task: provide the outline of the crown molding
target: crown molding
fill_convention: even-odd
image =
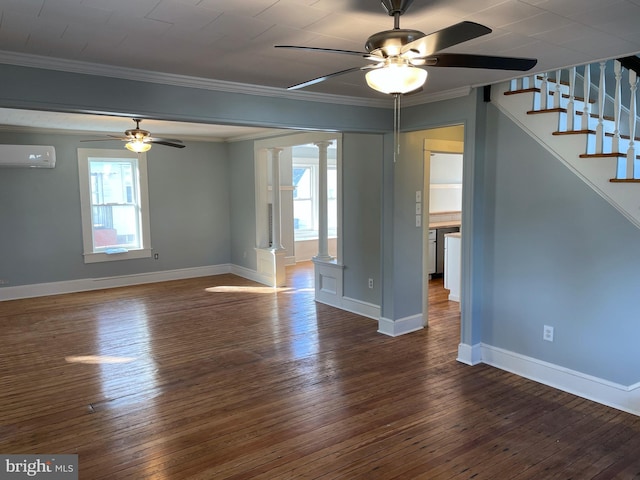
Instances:
[[[365,107],[392,108],[393,104],[390,98],[376,99],[327,94],[314,92],[292,91],[280,88],[224,81],[212,79],[144,70],[72,60],[5,51],[0,50],[0,63],[28,67],[115,78],[183,87],[197,88],[207,90],[270,97]],[[472,87],[464,87],[443,92],[412,95],[403,99],[403,105],[412,106],[464,96],[470,93]]]

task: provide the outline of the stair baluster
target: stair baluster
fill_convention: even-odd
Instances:
[[[620,127],[621,105],[621,91],[622,69],[621,63],[617,59],[614,63],[614,69],[616,85],[615,84],[614,107],[614,128],[611,152],[620,152]]]
[[[604,153],[604,113],[605,91],[605,74],[606,62],[600,62],[600,73],[598,89],[598,123],[596,129],[596,153],[600,154]]]
[[[562,96],[561,87],[561,70],[556,70],[555,86],[553,104],[553,108],[557,109],[561,108],[561,100]]]
[[[628,179],[632,179],[636,178],[634,165],[636,160],[635,155],[635,151],[634,140],[636,132],[636,101],[637,79],[637,75],[635,71],[629,69],[630,102],[629,109],[629,124],[630,140],[627,152],[626,177]],[[640,172],[638,172],[638,177],[640,177]]]
[[[583,91],[584,103],[582,119],[581,126],[581,130],[589,130],[590,108],[590,101],[589,103],[590,93],[591,80],[590,69],[590,65],[584,65],[583,86]]]
[[[567,124],[566,131],[573,131],[575,128],[575,87],[576,71],[576,67],[571,67],[569,70],[569,97],[567,105]]]
[[[548,73],[545,72],[542,77],[542,80],[540,88],[540,101],[539,110],[545,110],[549,108],[549,92]],[[535,104],[533,109],[536,110]]]

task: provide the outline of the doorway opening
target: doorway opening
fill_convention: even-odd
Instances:
[[[436,319],[453,311],[459,312],[462,299],[460,293],[461,265],[460,256],[461,232],[463,213],[462,205],[463,189],[464,125],[453,126],[425,130],[424,149],[424,203],[426,224],[423,229],[423,301],[424,323],[427,327],[430,318]]]

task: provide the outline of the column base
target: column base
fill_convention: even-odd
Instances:
[[[312,257],[312,261],[317,262],[325,262],[325,263],[329,262],[333,262],[336,258],[329,255],[322,255],[318,254],[318,255]]]
[[[266,279],[268,285],[274,287],[281,287],[286,285],[286,249],[258,248],[256,250],[257,255],[258,271],[259,275]]]

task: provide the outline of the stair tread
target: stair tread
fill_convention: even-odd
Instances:
[[[627,140],[630,140],[631,138],[629,135],[625,134],[620,134],[620,138]],[[614,133],[610,132],[606,132],[605,135],[609,137],[614,137],[615,135]],[[639,141],[640,141],[640,137],[634,137],[634,142]]]
[[[505,91],[503,95],[513,95],[525,93],[540,93],[541,89],[538,87],[528,87],[530,88]],[[574,96],[574,101],[584,102],[584,97]],[[567,94],[562,93],[562,98],[569,98],[571,97]],[[588,103],[595,104],[597,100],[589,99]],[[551,90],[549,93],[554,96],[555,90]]]
[[[581,154],[580,153],[579,158],[615,158],[626,157],[627,155],[626,153],[618,152],[612,152],[610,153],[604,153],[586,154]]]
[[[545,109],[531,110],[527,111],[527,114],[533,114],[552,113],[554,112],[567,113],[567,109],[564,107],[554,107],[552,108]],[[603,120],[614,121],[616,120],[613,117],[607,116],[603,116]],[[599,115],[594,113],[590,113],[590,118],[599,118]],[[578,115],[584,115],[584,111],[576,111],[575,114]]]
[[[530,115],[537,114],[552,113],[557,112],[566,113],[566,109],[561,107],[556,107],[554,108],[547,109],[533,110],[527,111],[527,114],[532,114]]]
[[[608,180],[613,183],[640,183],[640,179],[620,179],[615,178]]]
[[[596,130],[585,129],[587,130],[578,130],[560,131],[556,131],[551,134],[553,135],[566,135],[587,134],[596,134]]]
[[[514,95],[524,93],[539,92],[540,90],[539,88],[531,87],[531,88],[512,90],[504,92],[504,95]]]

